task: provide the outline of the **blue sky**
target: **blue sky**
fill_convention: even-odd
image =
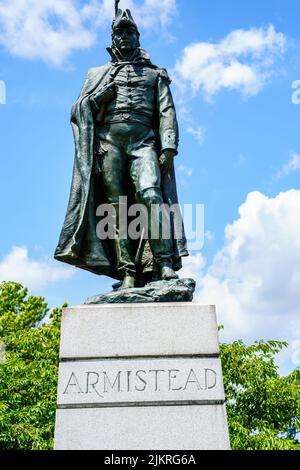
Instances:
[[[299,23],[300,5],[298,0],[209,0],[167,0],[137,1],[121,0],[120,7],[131,7],[140,26],[142,47],[148,50],[154,63],[167,68],[173,79],[172,89],[176,100],[181,134],[180,151],[176,161],[178,186],[181,203],[204,204],[206,237],[203,251],[193,254],[182,272],[198,280],[197,302],[217,304],[219,322],[225,324],[225,340],[241,338],[248,340],[260,337],[289,340],[291,345],[285,360],[288,368],[300,364],[300,322],[299,318],[300,290],[299,220],[300,210],[300,153],[299,130],[300,106],[292,102],[292,83],[300,78],[300,46]],[[0,238],[0,279],[21,280],[34,292],[44,295],[53,307],[68,299],[70,304],[79,304],[90,296],[110,289],[111,281],[79,270],[74,270],[52,260],[65,213],[69,192],[74,150],[69,118],[71,107],[78,95],[88,68],[105,63],[109,59],[105,47],[110,45],[111,1],[33,0],[0,0],[0,80],[6,84],[6,104],[0,104],[1,205],[2,227]],[[149,8],[155,4],[155,13]]]

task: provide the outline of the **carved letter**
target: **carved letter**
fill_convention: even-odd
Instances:
[[[215,371],[210,369],[205,369],[205,389],[208,390],[215,388],[217,381],[217,375]],[[211,382],[210,384],[209,379],[211,377]]]
[[[93,391],[97,393],[96,394],[102,398],[104,398],[98,391],[96,388],[96,384],[98,383],[99,379],[99,374],[95,372],[87,372],[86,391],[86,393],[93,393]],[[96,376],[96,379],[93,383],[90,379],[90,376],[92,376],[92,375]],[[93,390],[91,391],[90,392],[90,388],[91,386]]]
[[[74,372],[72,372],[69,380],[65,390],[63,393],[63,394],[67,394],[68,393],[67,391],[69,387],[74,387],[74,386],[78,388],[78,391],[75,393],[84,393],[81,389],[78,381],[76,376]],[[71,382],[73,379],[74,377],[74,381],[72,384]]]
[[[146,380],[143,379],[140,375],[141,373],[146,374],[146,371],[144,370],[139,370],[136,372],[136,376],[141,382],[145,383],[144,384],[143,388],[138,388],[136,385],[135,388],[137,391],[141,391],[141,392],[146,390],[147,384]]]
[[[131,391],[130,384],[130,379],[131,371],[127,371],[127,391],[129,392]]]
[[[113,383],[109,380],[107,373],[105,371],[103,372],[104,376],[104,392],[107,392],[106,383],[107,382],[109,387],[113,390],[116,384],[117,384],[117,391],[120,392],[121,390],[121,380],[120,382],[121,376],[121,371],[118,372],[115,379]]]
[[[182,387],[177,388],[173,388],[172,385],[172,380],[177,378],[177,372],[179,372],[181,371],[176,369],[172,369],[168,371],[169,373],[169,391],[175,391],[182,390]]]
[[[160,391],[159,387],[158,386],[158,374],[161,372],[165,372],[165,370],[149,370],[149,373],[154,372],[155,374],[155,391]]]
[[[201,390],[201,387],[196,375],[193,369],[191,369],[188,376],[184,389],[185,391],[187,388],[188,384],[196,384],[198,390]],[[191,379],[194,378],[193,380]]]

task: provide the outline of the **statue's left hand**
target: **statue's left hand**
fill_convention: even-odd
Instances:
[[[173,163],[173,160],[177,152],[171,149],[166,149],[160,157],[159,159],[159,163],[162,174],[166,174],[169,173]]]

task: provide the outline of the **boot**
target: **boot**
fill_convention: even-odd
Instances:
[[[164,262],[160,264],[160,272],[161,280],[166,280],[179,279],[178,275],[175,272],[172,267],[170,263],[166,262]]]
[[[139,192],[137,196],[139,202],[143,203],[146,207],[148,212],[148,239],[155,261],[159,266],[160,276],[161,280],[179,279],[173,269],[171,260],[173,255],[173,243],[171,238],[163,238],[163,224],[165,220],[169,221],[169,214],[164,212],[163,199],[162,193],[160,188],[153,187]],[[153,204],[158,210],[158,212],[152,212]],[[152,237],[153,232],[156,236]],[[169,235],[171,236],[171,231]]]
[[[130,289],[135,287],[135,277],[127,273],[123,279],[123,281],[121,287],[120,286],[119,290]]]

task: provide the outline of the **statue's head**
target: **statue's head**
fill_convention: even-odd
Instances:
[[[139,38],[140,36],[137,26],[131,14],[130,10],[118,10],[114,21],[112,27],[112,45],[118,49],[121,53],[127,54],[133,51],[140,46]]]

